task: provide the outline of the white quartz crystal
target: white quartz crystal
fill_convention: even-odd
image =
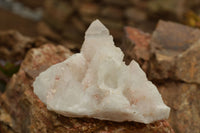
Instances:
[[[127,66],[123,61],[124,55],[120,49],[114,45],[113,38],[109,33],[108,29],[98,20],[95,20],[89,27],[85,35],[85,39],[80,53],[73,55],[64,61],[52,66],[38,76],[33,84],[34,92],[42,102],[46,104],[48,109],[69,117],[90,117],[104,120],[119,121],[117,122],[126,121],[133,121],[145,123],[150,123],[154,121],[168,118],[170,110],[170,108],[165,105],[156,87],[152,82],[148,80],[145,74],[139,66],[134,60]]]

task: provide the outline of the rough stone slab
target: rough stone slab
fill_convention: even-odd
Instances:
[[[33,92],[32,83],[35,77],[42,71],[46,68],[51,65],[59,62],[67,58],[69,54],[65,48],[60,46],[44,45],[43,47],[29,51],[21,67],[19,72],[13,76],[8,87],[5,93],[0,98],[2,102],[1,105],[11,116],[13,122],[11,126],[16,132],[47,133],[51,133],[80,132],[84,132],[91,133],[89,132],[106,133],[115,133],[113,132],[126,133],[128,132],[135,133],[141,132],[146,133],[174,133],[167,121],[159,121],[152,124],[147,125],[134,122],[126,122],[120,123],[108,121],[103,121],[94,119],[78,118],[71,118],[62,116],[55,113],[47,110],[45,105],[41,102]],[[33,68],[34,72],[30,72]]]
[[[21,66],[21,70],[23,68],[27,75],[33,78],[36,78],[34,77],[38,76],[38,71],[39,73],[45,70],[50,66],[59,62],[64,61],[62,60],[68,57],[72,54],[69,50],[60,45],[56,47],[52,44],[48,44],[48,45],[43,46],[39,49],[33,49],[27,54],[25,59],[24,60]]]
[[[185,51],[199,39],[200,35],[200,31],[199,29],[195,29],[190,27],[175,23],[171,22],[163,21],[159,21],[155,30],[152,35],[152,38],[150,43],[151,51],[151,69],[150,74],[152,79],[161,79],[174,78],[176,57]],[[181,69],[183,68],[178,68]]]
[[[31,47],[32,38],[26,37],[20,34],[19,32],[15,31],[7,31],[5,32],[0,32],[0,58],[4,60],[22,60],[22,57],[25,56],[25,52],[27,48]]]
[[[34,39],[26,36],[24,36],[20,33],[19,32],[14,30],[9,30],[11,31],[1,31],[0,34],[0,58],[1,60],[12,61],[14,62],[23,60],[27,51],[32,48],[41,46],[42,45],[45,43],[49,42],[48,41],[41,37],[39,39],[39,37]]]
[[[10,114],[9,115],[7,111],[4,110],[6,109],[0,108],[0,133],[15,133],[14,130],[8,125],[12,125],[12,120]]]
[[[195,43],[189,48],[184,52],[179,55],[176,60],[176,71],[175,73],[177,78],[184,81],[188,83],[195,83],[200,84],[200,40]]]
[[[199,133],[200,129],[199,127],[200,123],[200,100],[199,102],[200,94],[200,86],[195,84],[190,84],[179,82],[172,81],[168,81],[161,85],[158,85],[158,88],[164,99],[167,105],[168,104],[171,108],[171,110],[169,120],[170,125],[172,126],[175,132],[180,133]]]

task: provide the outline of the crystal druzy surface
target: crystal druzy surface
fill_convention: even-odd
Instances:
[[[42,102],[46,104],[48,109],[69,117],[90,117],[104,120],[119,121],[117,122],[126,121],[133,121],[145,123],[150,123],[157,120],[166,119],[169,117],[170,108],[164,104],[163,100],[156,87],[152,82],[148,80],[144,72],[134,60],[127,66],[123,60],[124,55],[120,49],[114,45],[113,38],[109,33],[108,29],[98,20],[95,20],[88,28],[85,34],[85,40],[81,49],[81,52],[73,55],[64,61],[50,67],[36,78],[33,84],[34,92]]]

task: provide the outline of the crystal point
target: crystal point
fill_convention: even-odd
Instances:
[[[86,36],[91,35],[109,35],[109,31],[108,30],[99,20],[94,20],[96,21],[93,21],[87,30],[85,34]]]

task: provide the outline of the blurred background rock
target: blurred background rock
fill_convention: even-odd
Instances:
[[[104,23],[114,37],[117,46],[120,46],[125,53],[125,58],[126,62],[130,62],[130,60],[135,59],[153,82],[156,84],[165,101],[171,108],[171,114],[169,120],[170,124],[176,132],[199,133],[200,113],[199,95],[200,93],[200,72],[199,68],[200,64],[200,52],[199,54],[200,43],[199,39],[200,35],[200,8],[200,0],[0,0],[0,96],[5,90],[7,83],[12,85],[11,77],[13,73],[16,73],[28,50],[50,42],[56,45],[61,44],[73,52],[78,52],[82,44],[84,37],[84,32],[93,20],[98,19]],[[6,113],[1,113],[2,109],[0,105],[0,133],[2,130],[2,116]],[[184,26],[179,24],[158,20],[164,20],[176,22],[186,25]],[[27,59],[25,68],[29,66],[30,61]]]
[[[193,26],[200,27],[200,20],[199,16],[200,12],[200,0],[175,0],[177,1],[171,0],[164,1],[162,0],[0,0],[0,30],[16,29],[25,35],[32,36],[36,36],[40,35],[44,36],[50,40],[57,42],[64,43],[68,43],[77,44],[79,47],[83,40],[84,32],[93,19],[99,19],[109,28],[118,45],[121,42],[123,26],[133,26],[138,28],[146,32],[152,32],[155,28],[156,23],[159,19],[176,21],[177,22],[184,23]]]

